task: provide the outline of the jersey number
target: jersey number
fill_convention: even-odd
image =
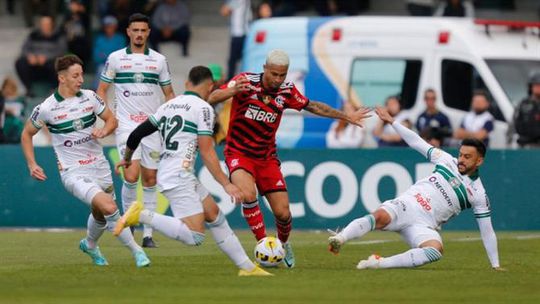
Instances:
[[[171,141],[171,140],[175,134],[183,129],[184,125],[184,121],[182,117],[178,115],[168,118],[166,117],[162,117],[159,122],[159,128],[161,132],[162,137],[165,142],[165,149],[176,151],[178,148],[178,141]]]

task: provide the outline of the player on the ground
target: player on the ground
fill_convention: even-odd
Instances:
[[[116,109],[116,116],[119,122],[116,132],[116,143],[121,158],[123,157],[128,136],[135,128],[157,110],[161,103],[161,90],[165,96],[165,100],[170,100],[174,95],[167,63],[164,56],[147,47],[147,42],[150,32],[149,18],[142,14],[134,14],[129,17],[127,32],[130,42],[129,46],[113,53],[109,56],[101,77],[99,86],[96,92],[102,99],[107,100],[107,91],[114,82]],[[122,207],[125,212],[130,204],[137,199],[137,185],[140,175],[142,180],[143,190],[143,201],[147,209],[155,210],[157,205],[156,186],[156,174],[161,149],[159,136],[155,134],[144,139],[139,149],[135,151],[133,165],[124,170],[124,182],[122,188]],[[156,247],[150,227],[144,226],[142,247]]]
[[[373,213],[354,220],[345,227],[341,232],[329,237],[329,250],[337,255],[346,241],[358,238],[375,229],[399,232],[412,249],[400,254],[388,257],[373,255],[358,263],[357,269],[394,268],[407,268],[416,267],[439,260],[442,256],[443,246],[441,237],[437,231],[440,226],[463,210],[472,208],[478,224],[482,240],[492,267],[496,270],[500,270],[496,236],[492,226],[489,201],[479,175],[479,167],[483,164],[486,148],[482,141],[474,139],[466,139],[462,141],[457,159],[445,152],[427,143],[419,136],[399,123],[395,123],[394,119],[384,108],[377,108],[376,113],[385,122],[390,124],[410,147],[415,149],[436,165],[433,174],[418,181],[404,193],[396,198],[385,202]]]
[[[276,151],[275,136],[280,123],[282,113],[285,109],[306,110],[320,116],[346,120],[350,123],[361,126],[362,120],[367,117],[368,109],[363,108],[349,115],[330,107],[324,103],[310,100],[301,94],[292,82],[285,82],[289,65],[288,55],[283,50],[273,50],[268,53],[264,66],[264,73],[241,73],[212,93],[209,100],[210,103],[218,103],[233,97],[231,115],[226,142],[225,157],[233,183],[243,190],[246,195],[246,202],[242,206],[243,215],[258,241],[267,235],[263,219],[257,199],[257,191],[268,199],[275,218],[278,237],[284,245],[286,252],[284,262],[287,267],[294,267],[295,262],[291,244],[288,242],[292,219],[289,204],[289,200],[285,181],[280,170],[280,162],[277,157]]]
[[[55,66],[58,76],[59,85],[56,91],[42,103],[35,107],[29,120],[25,125],[21,138],[21,143],[31,176],[40,181],[45,181],[47,177],[44,171],[36,162],[32,138],[42,127],[46,126],[51,134],[53,146],[57,159],[62,182],[67,191],[90,206],[91,210],[87,224],[87,236],[80,241],[80,249],[91,257],[95,265],[101,266],[109,264],[96,244],[106,228],[112,232],[120,215],[114,200],[114,191],[110,167],[108,162],[104,156],[102,146],[97,142],[97,138],[102,138],[113,132],[117,125],[117,120],[101,99],[93,92],[89,90],[81,90],[83,79],[82,61],[75,55],[67,55],[56,60]],[[131,250],[138,267],[148,266],[150,262],[143,250],[134,240],[129,230],[123,229],[117,238]],[[96,128],[96,120],[97,116],[105,121],[103,128]]]
[[[222,171],[215,151],[213,138],[214,116],[213,108],[205,101],[212,90],[214,84],[211,71],[207,67],[195,66],[189,73],[185,93],[160,106],[156,113],[134,130],[128,138],[126,152],[123,159],[116,165],[117,171],[121,167],[129,167],[131,163],[131,156],[143,138],[157,131],[162,140],[163,146],[157,179],[160,190],[169,200],[173,217],[162,215],[144,208],[140,202],[134,202],[121,219],[117,227],[119,233],[123,226],[131,226],[142,223],[150,226],[171,238],[189,245],[200,245],[205,238],[204,231],[205,220],[218,246],[240,269],[239,276],[258,276],[271,275],[258,267],[248,258],[238,239],[229,226],[226,219],[210,194],[194,175],[194,165],[199,149],[204,164],[213,176],[236,202],[242,202],[245,196],[240,189],[230,182],[226,174]]]

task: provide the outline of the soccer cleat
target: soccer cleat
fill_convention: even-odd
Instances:
[[[293,268],[295,265],[295,259],[294,254],[292,249],[292,245],[288,242],[286,243],[284,243],[283,246],[285,250],[285,256],[283,260],[283,263],[289,268]]]
[[[136,265],[138,268],[145,267],[149,266],[151,262],[144,251],[140,250],[142,251],[139,251],[135,252],[134,256],[136,264]]]
[[[266,271],[256,265],[255,268],[250,271],[242,269],[238,271],[238,276],[274,276],[273,274]]]
[[[158,246],[154,241],[152,237],[144,237],[142,241],[142,247],[147,248],[158,248]]]
[[[358,264],[356,268],[360,270],[365,269],[378,269],[380,264],[380,262],[383,258],[377,255],[373,254],[369,256],[367,260],[361,260]]]
[[[135,200],[128,209],[117,222],[113,233],[116,237],[120,234],[124,228],[133,226],[139,224],[139,219],[140,213],[143,209],[143,203]]]
[[[99,247],[97,246],[93,249],[88,248],[88,243],[86,239],[82,239],[80,242],[79,247],[81,251],[85,253],[91,257],[94,264],[98,266],[104,266],[109,265],[107,261],[100,251]]]
[[[338,234],[334,234],[328,238],[328,250],[334,254],[334,255],[338,255],[340,251],[341,248],[345,242],[342,236]]]

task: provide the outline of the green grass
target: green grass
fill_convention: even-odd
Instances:
[[[378,270],[360,271],[355,269],[356,262],[374,252],[384,256],[401,252],[408,249],[396,233],[380,232],[370,234],[361,241],[384,239],[390,242],[370,244],[355,242],[346,245],[339,256],[333,256],[326,251],[326,233],[304,232],[295,231],[292,237],[298,266],[291,270],[282,268],[270,270],[277,276],[268,278],[237,277],[237,270],[217,248],[209,235],[203,247],[191,248],[157,235],[160,248],[147,251],[153,263],[149,268],[137,269],[128,251],[109,235],[104,235],[100,245],[111,265],[107,267],[92,267],[89,258],[78,251],[78,243],[85,231],[59,232],[31,232],[0,230],[0,303],[118,303],[285,303],[540,303],[540,232],[498,233],[501,264],[509,271],[499,272],[492,271],[477,232],[444,233],[445,255],[440,262],[415,269]],[[244,231],[238,233],[250,257],[255,243],[250,234]]]

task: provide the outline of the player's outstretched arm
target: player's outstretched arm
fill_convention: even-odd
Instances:
[[[109,135],[117,128],[118,124],[118,122],[116,118],[113,113],[112,113],[108,107],[105,107],[105,109],[99,116],[105,123],[103,127],[101,128],[95,128],[92,132],[93,137],[96,138],[103,138]]]
[[[43,169],[38,165],[35,159],[34,147],[32,140],[33,136],[40,131],[28,120],[25,125],[21,135],[21,145],[31,176],[39,181],[43,181],[47,179]]]
[[[212,137],[207,135],[199,135],[198,138],[198,142],[200,153],[202,159],[204,164],[217,182],[222,185],[225,190],[232,198],[233,202],[240,203],[244,201],[244,194],[240,189],[230,182],[227,176],[220,167],[219,160],[215,151],[214,146],[214,141]]]
[[[174,98],[175,96],[174,90],[172,86],[172,85],[168,84],[170,85],[163,86],[161,87],[164,95],[165,97],[165,101],[168,101]]]
[[[229,81],[226,88],[222,88],[214,90],[210,95],[208,99],[208,104],[214,105],[224,101],[234,96],[240,92],[249,90],[248,85],[249,87],[249,80],[243,75],[234,79]]]
[[[499,260],[497,238],[495,232],[493,228],[490,215],[487,217],[476,218],[478,224],[483,244],[487,254],[492,267],[495,270],[505,270],[500,267]]]
[[[352,114],[348,115],[341,111],[333,108],[322,102],[310,100],[308,105],[304,109],[314,114],[325,117],[344,120],[350,123],[358,126],[363,127],[363,120],[372,116],[368,114],[372,109],[363,107],[356,111]]]
[[[116,174],[119,174],[121,166],[127,168],[131,165],[131,159],[134,152],[137,148],[143,138],[153,133],[158,130],[157,126],[156,126],[148,119],[141,124],[131,132],[128,138],[126,146],[126,150],[124,153],[124,158],[119,162],[115,166],[115,170]]]
[[[105,103],[109,105],[107,101],[107,92],[111,84],[100,79],[98,87],[96,90],[96,93],[101,99],[105,101]]]

